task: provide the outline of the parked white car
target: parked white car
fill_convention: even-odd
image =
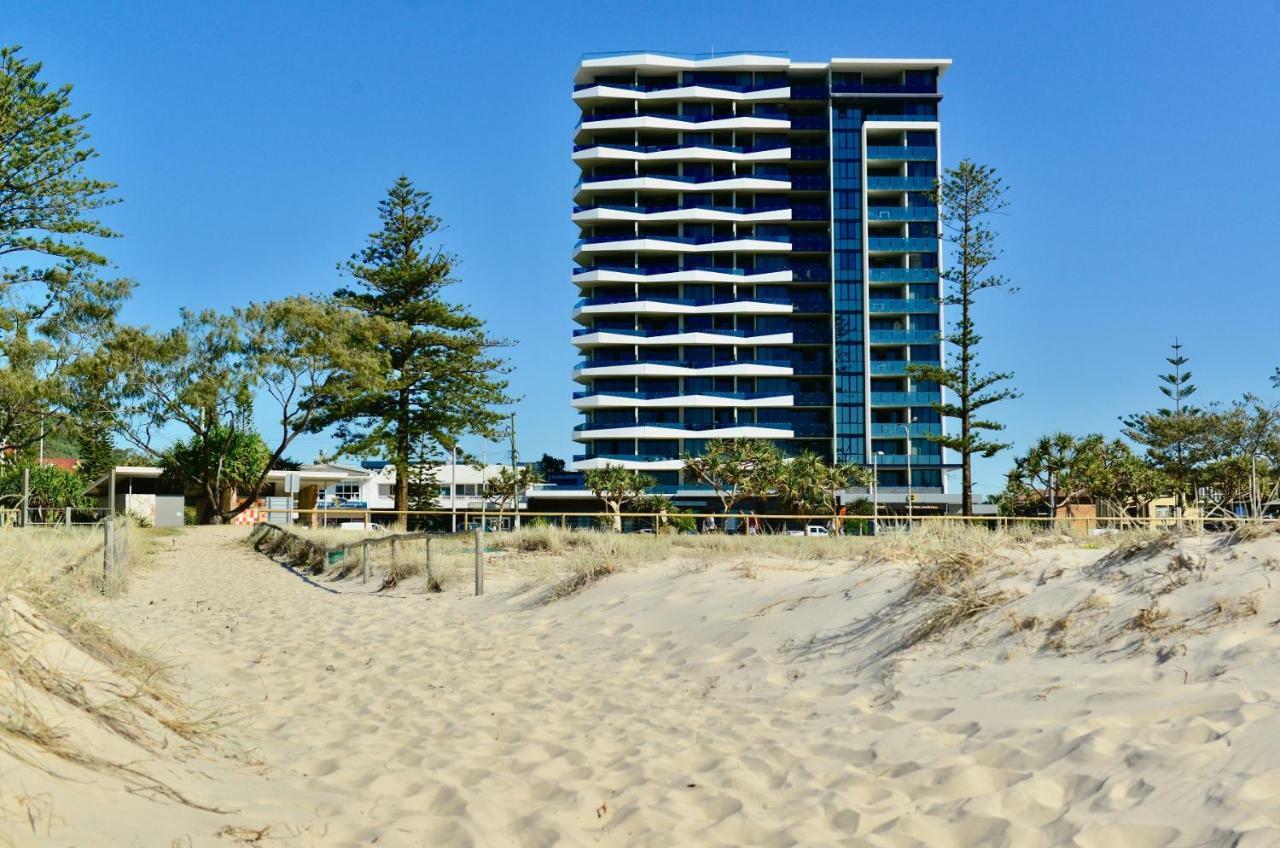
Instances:
[[[788,535],[797,537],[804,536],[825,537],[830,535],[828,528],[823,525],[812,524],[807,526],[802,530],[792,530],[788,531]]]

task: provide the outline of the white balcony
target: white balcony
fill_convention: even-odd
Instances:
[[[595,116],[583,114],[578,130],[639,130],[646,129],[693,132],[711,132],[721,130],[734,130],[776,132],[789,130],[792,122],[786,118],[746,116],[726,116],[712,119],[694,120],[683,120],[679,117],[667,117],[639,115]]]
[[[736,191],[757,193],[762,192],[790,192],[791,184],[789,180],[759,178],[751,176],[731,176],[719,179],[695,182],[658,176],[623,176],[618,178],[585,179],[577,188],[576,196],[588,195],[594,191],[604,190],[613,191],[659,191],[697,193],[731,192]]]
[[[619,208],[597,207],[574,212],[571,220],[580,224],[609,221],[614,222],[726,222],[749,223],[789,222],[792,218],[792,210],[787,208],[758,211],[735,211],[729,208],[682,208],[651,212],[645,212]]]
[[[573,462],[573,470],[580,471],[585,471],[615,466],[619,466],[630,470],[651,471],[678,471],[684,468],[684,460],[677,458],[673,459],[651,460],[640,461],[601,457]]]
[[[661,283],[736,282],[758,284],[792,282],[793,272],[789,270],[765,272],[749,275],[725,271],[682,269],[656,274],[644,274],[638,269],[634,272],[613,269],[609,270],[591,270],[572,275],[574,280],[578,284],[601,282],[644,282]]]
[[[793,334],[789,332],[746,336],[708,332],[680,332],[662,335],[647,336],[606,330],[574,336],[573,344],[580,348],[603,346],[633,346],[710,345],[746,347],[767,345],[772,346],[793,344]]]
[[[627,314],[679,315],[700,314],[735,314],[748,315],[789,314],[795,310],[791,304],[763,303],[749,300],[699,305],[651,300],[638,299],[633,301],[603,304],[593,304],[575,307],[573,314],[575,319],[581,316]]]
[[[590,441],[596,439],[625,439],[630,438],[653,439],[709,439],[766,438],[787,439],[794,438],[794,431],[789,429],[752,425],[732,426],[710,429],[684,429],[679,425],[640,425],[636,424],[598,429],[575,431],[574,441]]]
[[[596,394],[573,399],[572,404],[576,409],[608,409],[650,407],[731,408],[781,408],[794,406],[794,396],[789,394],[765,397],[747,398],[697,394],[648,397],[602,394]]]
[[[790,376],[794,373],[792,366],[774,365],[751,362],[737,362],[730,364],[695,367],[685,365],[654,362],[607,364],[574,367],[573,376],[575,380],[596,377],[642,377],[646,376],[661,377],[734,376],[749,377],[777,377]]]
[[[793,250],[790,241],[784,241],[747,237],[705,241],[698,243],[676,237],[648,236],[626,239],[593,242],[580,240],[575,246],[574,257],[599,253],[626,252],[643,253],[667,253],[674,252],[695,254],[745,252],[758,253],[785,253]]]
[[[791,149],[787,147],[742,152],[706,147],[688,146],[649,151],[643,151],[616,146],[600,145],[574,152],[571,158],[580,163],[588,164],[600,162],[637,161],[725,161],[748,162],[785,162],[791,159]]]
[[[651,91],[639,91],[632,88],[602,83],[573,91],[573,101],[586,105],[620,99],[653,102],[694,100],[745,102],[784,101],[790,98],[790,86],[784,86],[745,92],[703,85],[688,85]]]

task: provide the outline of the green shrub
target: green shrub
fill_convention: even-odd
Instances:
[[[183,507],[183,513],[184,525],[193,526],[199,524],[199,517],[196,508],[188,505]]]

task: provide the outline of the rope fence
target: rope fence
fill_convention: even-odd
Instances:
[[[373,570],[371,557],[381,549],[389,552],[388,573],[396,573],[403,557],[410,556],[409,543],[422,542],[424,551],[422,565],[428,591],[439,591],[440,583],[436,575],[437,547],[443,538],[452,538],[439,533],[419,532],[363,537],[348,543],[328,545],[304,537],[283,526],[273,523],[258,523],[250,533],[250,542],[257,551],[282,562],[292,568],[318,574],[335,567],[353,570],[358,565],[363,583],[368,584]],[[484,594],[485,543],[483,529],[477,528],[472,531],[475,571],[475,595]]]
[[[910,517],[898,514],[876,516],[824,513],[758,513],[746,510],[723,512],[595,512],[504,510],[483,511],[339,509],[273,510],[274,517],[289,513],[296,522],[328,527],[330,522],[346,524],[358,521],[368,530],[398,523],[436,526],[440,529],[425,532],[438,534],[482,529],[490,532],[524,526],[557,526],[563,529],[620,529],[631,532],[660,532],[678,530],[683,524],[684,532],[779,533],[814,535],[866,535],[878,532],[903,531],[916,527],[968,525],[1006,532],[1018,526],[1036,530],[1074,529],[1106,532],[1144,528],[1165,529],[1184,529],[1195,532],[1229,531],[1247,525],[1280,526],[1276,518],[1229,516],[1097,516],[1093,515],[1029,516],[918,514]],[[391,537],[373,537],[389,541]]]

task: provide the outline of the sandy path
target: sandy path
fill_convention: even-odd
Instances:
[[[957,657],[946,643],[890,659],[870,623],[887,621],[901,576],[889,569],[853,574],[812,569],[766,571],[751,581],[722,568],[618,575],[579,597],[541,608],[497,579],[486,597],[369,594],[357,584],[315,585],[238,544],[243,530],[187,532],[112,612],[124,625],[180,659],[194,691],[244,708],[233,734],[267,764],[269,779],[226,789],[243,804],[235,822],[259,827],[270,823],[281,844],[456,846],[701,845],[1036,845],[1123,846],[1280,844],[1280,722],[1273,698],[1280,692],[1280,637],[1261,631],[1246,650],[1267,653],[1269,677],[1154,675],[1151,657],[1105,665],[1041,656],[1029,664],[1007,650]]]

